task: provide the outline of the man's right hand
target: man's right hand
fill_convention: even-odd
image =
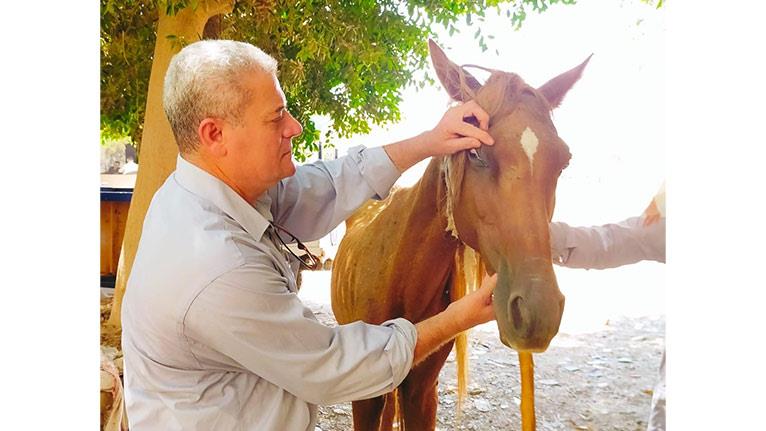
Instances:
[[[428,137],[425,144],[430,155],[437,156],[453,154],[458,151],[480,147],[482,144],[493,145],[494,140],[487,131],[489,123],[489,116],[474,100],[454,106],[448,109],[434,129],[426,133]],[[478,123],[478,128],[465,120],[475,118]]]
[[[417,334],[417,339],[414,353],[413,366],[422,361],[444,344],[455,337],[460,333],[482,323],[494,320],[494,313],[492,305],[492,294],[497,282],[497,274],[489,277],[485,277],[479,289],[452,303],[442,312],[416,324]]]
[[[456,320],[464,320],[465,331],[479,324],[485,323],[495,319],[492,301],[492,297],[497,281],[497,274],[484,277],[480,288],[449,305],[446,312],[454,315]]]
[[[488,145],[494,145],[494,140],[487,131],[489,120],[489,116],[474,100],[449,108],[433,129],[408,139],[383,146],[386,152],[399,171],[403,172],[416,163],[428,157],[448,155],[463,150],[478,148],[483,144]],[[477,127],[467,121],[470,118],[475,118],[479,126]]]

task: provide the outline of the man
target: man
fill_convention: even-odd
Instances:
[[[555,222],[550,225],[552,251],[554,264],[574,268],[597,269],[613,268],[646,260],[650,260],[665,263],[666,252],[665,247],[665,189],[663,184],[644,212],[641,217],[633,217],[616,224],[588,227],[573,227],[561,222]],[[658,381],[654,388],[648,427],[648,431],[665,431],[665,353],[663,349]]]
[[[241,42],[214,40],[190,44],[173,58],[165,78],[163,103],[180,151],[176,169],[155,195],[148,210],[123,305],[122,325],[127,413],[131,430],[315,430],[317,405],[369,398],[391,391],[404,379],[410,368],[460,332],[494,318],[490,300],[496,278],[489,278],[478,291],[450,305],[444,312],[415,325],[400,318],[376,326],[358,322],[333,328],[322,326],[296,296],[295,269],[300,262],[281,244],[293,235],[304,242],[322,237],[369,198],[383,199],[401,172],[428,156],[441,155],[494,143],[486,131],[489,116],[473,102],[450,108],[435,128],[416,137],[378,148],[353,147],[345,158],[295,168],[291,156],[291,139],[301,133],[301,126],[286,109],[286,101],[276,76],[276,61],[254,46]],[[480,129],[462,121],[472,116],[479,120]]]

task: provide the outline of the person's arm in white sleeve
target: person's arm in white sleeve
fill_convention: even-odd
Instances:
[[[665,262],[665,217],[645,227],[642,217],[633,217],[618,223],[587,227],[574,227],[562,222],[554,222],[550,224],[551,243],[553,263],[562,266],[574,268],[597,269],[613,268],[646,260]]]
[[[221,276],[202,291],[189,308],[184,321],[184,333],[193,349],[196,343],[208,346],[233,360],[244,368],[306,401],[315,404],[331,404],[381,395],[396,388],[408,373],[412,363],[417,334],[413,324],[403,319],[395,319],[382,325],[371,325],[359,322],[332,328],[322,325],[286,286],[286,281],[267,264],[249,263]]]
[[[269,191],[272,200],[271,209],[275,221],[304,241],[310,241],[323,237],[349,216],[369,198],[382,199],[386,197],[393,184],[401,175],[382,147],[370,148],[359,146],[351,149],[347,156],[332,161],[318,162],[298,167],[294,175],[283,180]]]
[[[335,161],[315,163],[297,168],[296,174],[283,180],[269,190],[272,214],[275,221],[304,241],[314,240],[323,237],[349,216],[369,198],[384,199],[391,187],[402,172],[427,157],[445,155],[472,148],[479,148],[482,144],[493,145],[495,141],[487,132],[489,117],[473,100],[463,104],[449,108],[435,128],[414,137],[380,147],[367,149],[361,146],[351,149],[348,155]],[[476,118],[479,128],[463,120],[469,118]]]

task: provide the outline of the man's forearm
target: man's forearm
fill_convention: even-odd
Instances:
[[[401,173],[405,171],[417,163],[429,156],[427,149],[428,132],[424,132],[414,137],[383,146],[390,159]]]
[[[448,307],[448,309],[438,314],[416,324],[417,334],[417,339],[414,352],[413,365],[414,366],[421,362],[445,343],[454,338],[461,332],[470,328],[470,325],[466,322],[452,309]]]

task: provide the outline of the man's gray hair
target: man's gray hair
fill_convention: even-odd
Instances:
[[[163,93],[163,107],[171,126],[181,153],[195,152],[199,144],[197,132],[200,122],[207,117],[223,118],[236,124],[240,124],[246,104],[253,96],[246,88],[241,78],[246,72],[259,71],[275,75],[277,71],[277,64],[276,60],[258,48],[248,43],[226,40],[203,40],[191,44],[185,47],[172,58],[165,77]]]

